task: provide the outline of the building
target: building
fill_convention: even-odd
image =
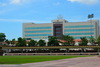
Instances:
[[[69,22],[64,19],[63,20],[61,16],[59,16],[58,19],[50,21],[52,22],[50,23],[44,23],[40,24],[30,23],[23,23],[23,28],[22,32],[23,38],[26,38],[28,40],[32,39],[36,40],[45,39],[43,40],[48,40],[48,37],[51,36],[56,36],[57,38],[61,38],[62,33],[63,34],[66,35],[70,35],[74,37],[76,39],[80,39],[80,37],[82,37],[87,36],[85,37],[90,38],[92,36],[95,38],[97,38],[99,34],[99,20],[88,20],[84,22]]]

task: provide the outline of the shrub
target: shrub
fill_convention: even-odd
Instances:
[[[62,54],[65,55],[66,55],[66,53]]]
[[[37,54],[32,54],[35,55]]]

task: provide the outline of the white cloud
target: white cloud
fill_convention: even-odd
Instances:
[[[18,19],[0,19],[0,21],[4,21],[11,22],[19,22],[23,23],[28,22],[33,23],[31,22],[36,23],[50,23],[47,21],[40,21],[34,20],[30,20]]]
[[[66,1],[77,2],[85,4],[95,4],[99,2],[99,0],[68,0]]]
[[[60,5],[60,3],[58,2],[56,3],[53,4],[55,5]]]
[[[1,3],[0,1],[0,6],[6,6],[8,4],[4,3]]]
[[[10,0],[10,4],[20,4],[21,2],[21,0]]]

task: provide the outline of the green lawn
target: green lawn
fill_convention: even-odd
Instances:
[[[89,57],[87,56],[0,56],[0,64],[17,64],[30,63],[38,62],[47,61],[55,60],[64,59],[72,58],[81,57]]]

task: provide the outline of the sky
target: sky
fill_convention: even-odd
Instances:
[[[22,23],[26,23],[31,22],[38,24],[36,23],[51,23],[51,20],[57,19],[58,14],[63,16],[63,19],[65,19],[69,22],[78,22],[85,21],[89,20],[87,16],[90,14],[94,14],[94,18],[92,18],[93,20],[97,19],[100,20],[100,0],[0,0],[0,33],[5,33],[6,37],[6,39],[12,40],[13,38],[17,39],[18,37],[22,37]]]

